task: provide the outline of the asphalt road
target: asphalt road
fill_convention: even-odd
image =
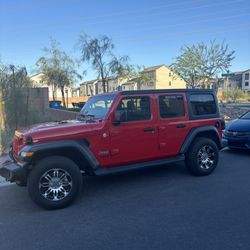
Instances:
[[[65,209],[54,211],[42,210],[30,201],[26,189],[13,185],[0,187],[0,249],[88,249],[151,249],[235,249],[250,249],[250,153],[232,152],[225,150],[221,155],[219,166],[212,175],[205,177],[194,177],[189,174],[182,163],[163,167],[159,167],[109,176],[85,178],[84,189],[81,196],[75,204]]]

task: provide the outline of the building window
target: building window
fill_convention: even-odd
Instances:
[[[159,96],[159,105],[160,117],[163,118],[168,118],[181,117],[185,115],[184,103],[183,96],[173,95],[165,95],[163,96]]]
[[[245,73],[245,80],[249,80],[249,73]]]
[[[171,72],[169,72],[169,77],[171,77]]]
[[[247,87],[249,86],[249,82],[247,80],[245,83],[246,88]]]
[[[150,71],[147,73],[149,78],[154,78],[154,71]]]
[[[147,85],[151,87],[154,86],[154,82],[148,82]]]
[[[171,86],[171,81],[169,81],[169,86]]]

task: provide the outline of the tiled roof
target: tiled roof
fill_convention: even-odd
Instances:
[[[153,71],[158,69],[163,66],[166,66],[163,64],[160,65],[148,67],[147,67],[142,71]]]
[[[80,84],[80,85],[84,85],[93,83],[99,80],[88,80],[90,81],[86,81]]]

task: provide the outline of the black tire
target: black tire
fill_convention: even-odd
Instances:
[[[187,166],[189,170],[193,175],[200,176],[208,175],[213,172],[216,167],[218,163],[219,155],[219,151],[216,143],[212,140],[208,138],[205,138],[201,137],[194,140],[186,154],[186,159],[185,161]],[[208,160],[206,160],[205,155],[206,157],[206,153],[204,153],[204,157],[202,152],[209,152],[208,156]]]
[[[51,156],[43,159],[36,164],[29,175],[27,185],[29,193],[31,198],[35,203],[41,207],[48,209],[56,209],[65,207],[72,203],[79,193],[81,189],[82,183],[82,176],[78,166],[71,160],[65,157],[57,156]],[[55,175],[53,176],[51,180],[51,175]],[[45,184],[46,180],[47,182],[46,186]],[[54,190],[51,192],[52,188]],[[50,179],[50,181],[47,180]]]

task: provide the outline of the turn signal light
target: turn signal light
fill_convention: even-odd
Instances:
[[[23,158],[27,158],[33,156],[34,152],[28,152],[22,151],[24,152],[21,152],[20,156]]]

